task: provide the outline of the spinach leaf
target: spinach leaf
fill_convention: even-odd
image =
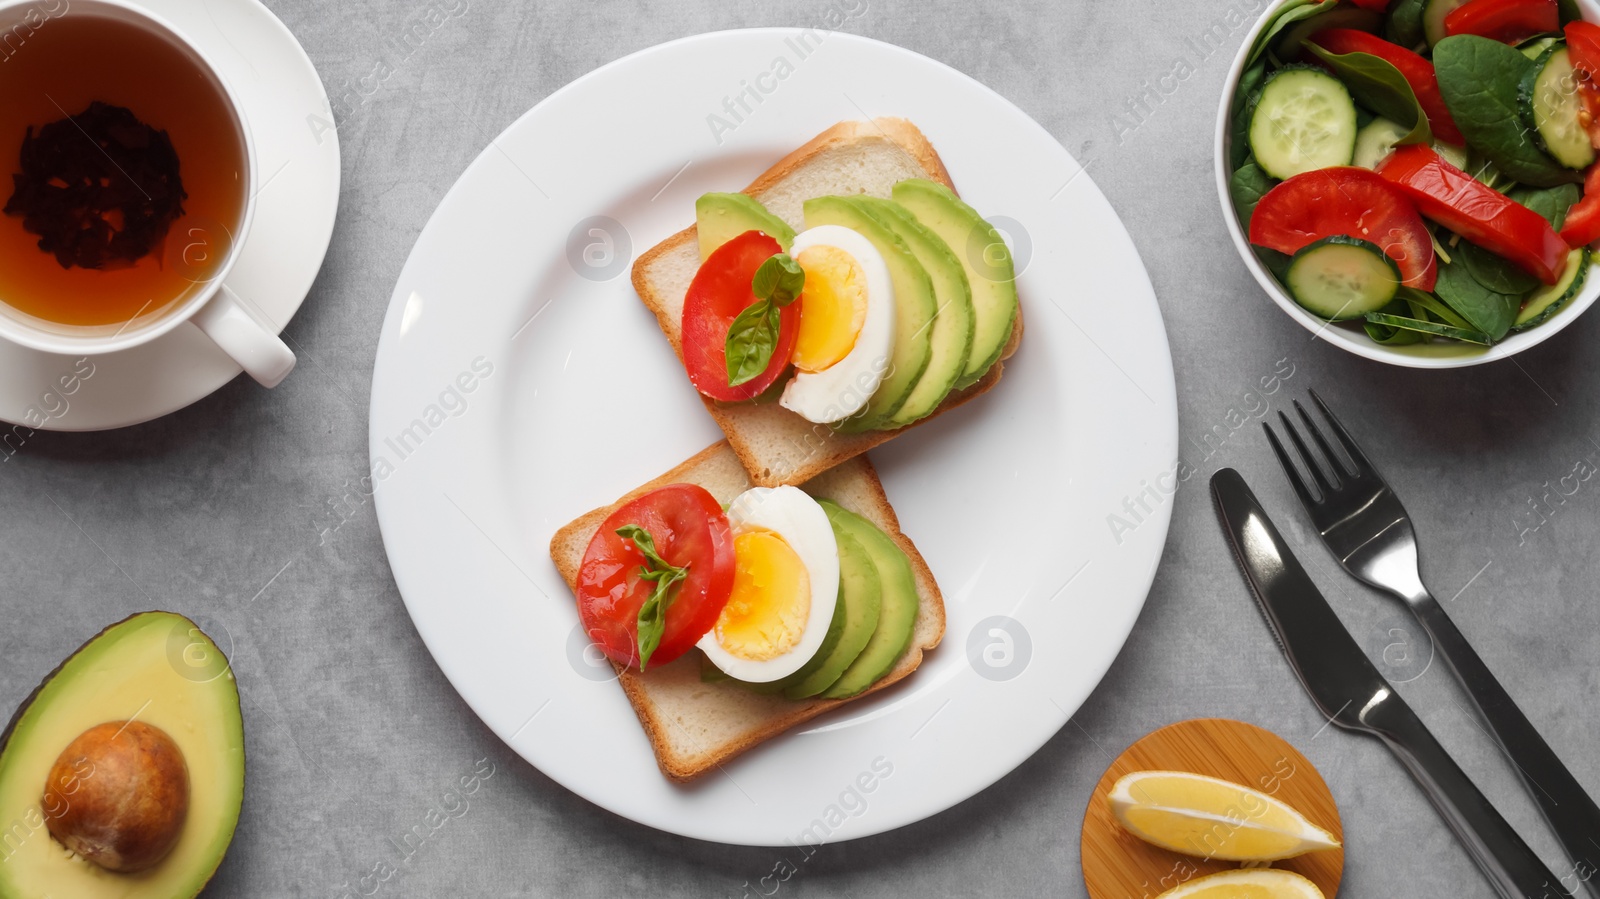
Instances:
[[[1427,0],[1400,0],[1391,8],[1385,36],[1392,42],[1407,48],[1414,48],[1424,43],[1426,38],[1423,22],[1423,11]]]
[[[1441,91],[1447,107],[1468,142],[1488,156],[1502,172],[1517,181],[1543,188],[1581,181],[1583,175],[1561,166],[1534,145],[1520,116],[1519,85],[1534,63],[1517,50],[1494,40],[1473,35],[1458,35],[1446,38],[1435,45],[1433,59]]]
[[[1246,61],[1246,67],[1253,66],[1273,41],[1284,29],[1293,24],[1316,16],[1333,9],[1338,5],[1338,0],[1291,0],[1282,7],[1277,15],[1259,34]]]
[[[1580,191],[1576,184],[1565,184],[1557,187],[1549,188],[1517,187],[1509,192],[1510,198],[1536,212],[1547,219],[1555,230],[1560,230],[1570,209],[1580,198]]]
[[[1520,296],[1535,288],[1540,283],[1538,279],[1503,257],[1464,240],[1456,252],[1459,260],[1478,283],[1489,290],[1499,294]]]
[[[1230,179],[1229,191],[1241,224],[1248,234],[1252,212],[1262,196],[1272,189],[1278,182],[1266,173],[1251,159],[1235,171]]]
[[[1410,126],[1411,130],[1396,142],[1396,146],[1430,143],[1432,136],[1427,118],[1408,81],[1392,63],[1371,54],[1356,52],[1345,54],[1333,54],[1309,42],[1306,47],[1331,67],[1356,100],[1381,116],[1405,126]]]
[[[1577,0],[1558,0],[1559,18],[1560,23],[1563,27],[1570,22],[1583,19],[1582,11]]]
[[[1276,278],[1280,283],[1285,281],[1288,269],[1293,260],[1292,256],[1269,248],[1256,246],[1254,249],[1259,259],[1263,264]]]
[[[1509,331],[1520,305],[1520,296],[1512,296],[1489,289],[1475,279],[1466,265],[1459,260],[1451,264],[1439,266],[1438,278],[1435,288],[1438,297],[1474,329],[1486,333],[1494,340],[1502,339]]]
[[[1255,97],[1266,78],[1267,61],[1263,60],[1251,66],[1243,72],[1231,106],[1231,140],[1230,167],[1236,169],[1243,165],[1249,154],[1249,127]]]
[[[1404,300],[1412,308],[1412,316],[1421,320],[1438,322],[1462,329],[1473,328],[1467,321],[1443,303],[1433,294],[1408,287],[1402,286],[1397,289],[1397,298]]]

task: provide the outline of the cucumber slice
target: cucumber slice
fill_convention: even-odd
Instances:
[[[1410,130],[1389,119],[1378,117],[1361,128],[1357,134],[1352,164],[1359,167],[1372,169],[1395,148],[1397,141],[1405,136]],[[1469,155],[1465,148],[1436,139],[1431,144],[1432,148],[1448,162],[1464,171],[1468,167]]]
[[[1490,335],[1476,330],[1458,328],[1433,322],[1378,312],[1371,312],[1366,315],[1367,322],[1399,329],[1413,331],[1432,336],[1438,336],[1487,346],[1492,343]]]
[[[1444,20],[1449,13],[1468,2],[1468,0],[1427,0],[1423,13],[1423,23],[1424,31],[1427,42],[1430,47],[1436,44],[1446,36]]]
[[[1523,79],[1519,89],[1519,104],[1524,122],[1532,128],[1539,144],[1561,165],[1574,169],[1584,169],[1595,161],[1595,153],[1586,130],[1581,121],[1582,103],[1577,91],[1577,77],[1566,46],[1555,46],[1545,52]]]
[[[1302,307],[1329,321],[1339,321],[1358,318],[1387,306],[1394,298],[1400,282],[1400,275],[1396,266],[1376,244],[1357,238],[1336,235],[1309,244],[1294,255],[1284,279],[1289,292]]]
[[[1569,252],[1566,269],[1557,284],[1543,288],[1528,298],[1513,323],[1512,329],[1518,331],[1529,329],[1545,322],[1560,310],[1582,290],[1591,261],[1590,252],[1587,247],[1580,247]]]
[[[1544,36],[1535,38],[1517,48],[1521,52],[1530,60],[1538,61],[1549,49],[1561,40],[1555,36]]]
[[[1258,165],[1275,178],[1286,179],[1307,171],[1350,164],[1353,157],[1357,129],[1355,104],[1347,88],[1338,80],[1321,69],[1297,66],[1280,69],[1263,86],[1253,112],[1249,132],[1249,144]]]

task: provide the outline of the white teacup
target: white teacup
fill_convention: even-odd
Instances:
[[[245,309],[238,295],[227,288],[226,281],[247,238],[254,216],[259,175],[255,145],[239,97],[201,48],[167,21],[124,0],[0,0],[0,38],[7,53],[24,52],[28,37],[50,25],[50,20],[73,15],[110,17],[160,35],[215,80],[224,97],[245,150],[245,202],[237,228],[226,235],[226,257],[198,291],[158,312],[117,326],[80,326],[57,323],[31,315],[0,300],[0,338],[40,351],[76,357],[114,353],[154,341],[190,320],[261,385],[274,388],[293,368],[297,359],[287,345]],[[191,242],[190,252],[213,252],[216,246],[184,216],[172,224],[167,241]],[[0,147],[0,152],[15,152],[15,148]]]

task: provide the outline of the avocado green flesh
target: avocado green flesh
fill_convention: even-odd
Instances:
[[[943,402],[965,370],[973,342],[974,316],[971,288],[964,268],[947,243],[923,225],[906,209],[894,201],[874,198],[862,198],[904,241],[928,273],[934,289],[936,313],[930,332],[931,354],[928,366],[903,404],[884,424],[890,427],[901,427],[931,414]]]
[[[834,528],[838,550],[840,578],[837,604],[845,610],[844,627],[840,639],[825,657],[820,651],[812,660],[822,660],[810,674],[784,690],[785,697],[798,700],[816,695],[829,688],[852,663],[871,639],[878,625],[880,606],[879,578],[874,563],[859,543],[848,534]]]
[[[172,613],[148,611],[111,626],[83,646],[44,681],[0,738],[0,897],[22,899],[168,899],[198,895],[221,863],[235,831],[243,796],[245,756],[242,720],[236,683],[221,651],[188,619]],[[70,853],[49,834],[41,800],[49,770],[65,747],[86,729],[108,721],[136,719],[164,730],[181,749],[190,775],[190,805],[180,838],[172,853],[154,867],[136,875],[114,874]]]
[[[865,519],[827,500],[820,501],[837,533],[849,535],[870,558],[878,576],[880,595],[880,605],[877,626],[866,645],[835,682],[820,694],[825,698],[846,698],[862,692],[890,671],[907,649],[913,636],[920,601],[909,559],[889,536]]]
[[[861,431],[875,428],[900,409],[927,368],[932,354],[930,328],[937,311],[932,284],[928,274],[902,239],[871,210],[853,198],[833,196],[809,199],[803,204],[807,228],[828,224],[839,225],[858,232],[875,246],[886,262],[895,294],[895,336],[888,369],[863,411],[834,426],[840,431]]]
[[[1009,248],[998,232],[970,206],[941,184],[923,179],[908,179],[895,185],[892,198],[948,246],[963,266],[969,284],[974,311],[974,333],[965,370],[953,387],[960,389],[979,381],[999,358],[1011,337],[1019,305],[1015,282],[1014,264]]]
[[[762,231],[777,240],[786,253],[795,237],[794,229],[769,211],[752,197],[741,193],[707,193],[696,201],[696,221],[699,250],[702,263],[716,249],[736,236],[752,230]]]

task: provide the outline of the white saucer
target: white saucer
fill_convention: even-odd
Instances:
[[[314,66],[294,36],[272,12],[256,0],[144,0],[140,5],[167,19],[203,48],[242,99],[257,146],[260,186],[253,229],[227,284],[262,322],[280,333],[301,305],[320,268],[331,238],[339,198],[340,150],[327,96]],[[75,366],[74,358],[47,354],[0,341],[0,420],[41,430],[88,431],[124,427],[164,416],[206,397],[242,373],[240,367],[190,323],[151,343]]]

